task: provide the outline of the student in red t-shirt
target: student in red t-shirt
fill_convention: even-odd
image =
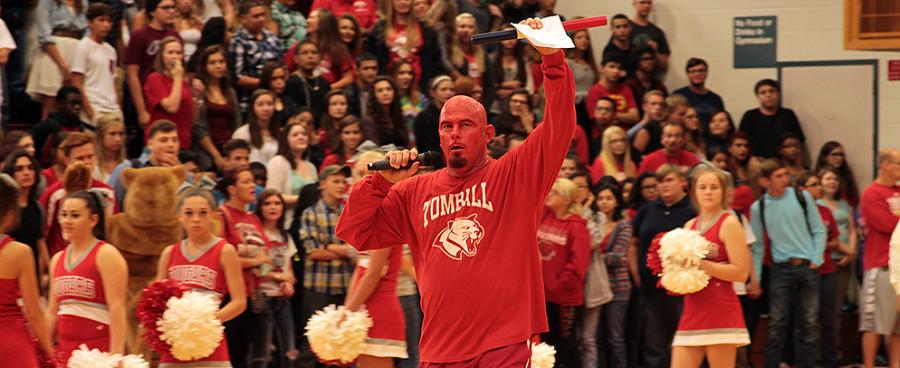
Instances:
[[[143,88],[146,108],[150,115],[149,123],[145,127],[145,142],[149,137],[149,129],[157,120],[169,120],[176,123],[181,150],[190,150],[192,136],[191,132],[194,118],[191,88],[185,76],[185,70],[183,64],[183,46],[181,40],[175,37],[165,37],[160,42],[160,50],[154,67],[155,71],[148,76]]]
[[[662,140],[663,148],[655,151],[644,157],[638,171],[639,173],[648,172],[655,172],[657,169],[665,164],[672,164],[678,166],[684,171],[700,162],[697,156],[685,150],[684,149],[684,130],[683,126],[675,124],[669,124],[663,127]]]
[[[879,169],[879,175],[863,193],[860,203],[862,218],[866,226],[865,246],[863,256],[864,282],[861,300],[866,304],[860,306],[860,329],[863,333],[862,340],[863,360],[866,367],[873,367],[882,336],[890,340],[889,359],[894,363],[900,356],[900,330],[894,322],[899,316],[897,305],[900,301],[896,291],[891,286],[890,273],[888,269],[891,236],[900,219],[900,185],[896,185],[900,178],[900,148],[886,148],[879,151],[876,161]]]
[[[633,93],[629,87],[621,82],[626,63],[626,56],[618,52],[609,52],[603,56],[600,72],[600,80],[589,90],[585,99],[585,108],[588,113],[590,118],[593,118],[596,102],[602,97],[609,97],[616,101],[617,115],[618,121],[630,127],[640,120],[635,99]]]
[[[536,236],[544,199],[555,180],[575,130],[574,81],[562,52],[557,49],[534,47],[542,54],[547,106],[544,122],[531,133],[526,141],[496,161],[487,156],[487,145],[494,137],[494,127],[488,124],[484,106],[467,96],[454,96],[443,106],[438,127],[442,149],[449,167],[428,174],[413,176],[419,169],[420,163],[404,168],[419,153],[415,150],[395,151],[386,154],[395,170],[385,170],[367,177],[355,185],[336,229],[337,235],[361,251],[408,243],[412,253],[421,291],[424,316],[420,346],[421,367],[473,366],[478,365],[525,367],[530,357],[528,342],[535,335],[548,331],[540,259]],[[523,21],[535,29],[543,26],[538,19]]]
[[[139,123],[142,128],[150,123],[150,113],[145,103],[142,87],[153,70],[156,56],[160,49],[160,40],[169,36],[180,38],[179,34],[173,27],[176,15],[174,0],[148,0],[145,4],[145,14],[149,15],[150,21],[147,25],[133,32],[125,53],[123,62],[126,66],[126,79],[128,90],[137,113]]]

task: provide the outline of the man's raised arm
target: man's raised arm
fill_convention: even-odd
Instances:
[[[532,178],[541,178],[542,182],[538,190],[547,191],[555,178],[570,146],[576,127],[575,98],[575,89],[573,75],[567,64],[563,50],[539,47],[535,47],[542,55],[543,88],[546,96],[545,112],[543,122],[533,131],[519,148],[519,152],[510,152],[515,156],[515,160],[525,162],[516,165],[517,170],[524,170],[521,177]]]

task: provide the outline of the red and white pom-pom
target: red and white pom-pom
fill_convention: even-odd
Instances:
[[[180,282],[170,279],[164,279],[153,282],[142,291],[140,299],[136,307],[136,317],[144,331],[143,336],[149,347],[158,353],[163,354],[170,354],[171,346],[160,338],[161,333],[157,327],[157,323],[162,317],[167,307],[167,303],[170,298],[182,296],[187,290]]]
[[[710,278],[708,274],[699,268],[700,263],[712,249],[713,244],[696,231],[679,228],[668,232],[660,239],[658,253],[662,264],[661,285],[669,291],[680,294],[688,294],[696,292],[706,287]]]
[[[555,361],[555,355],[556,351],[554,347],[544,342],[532,346],[532,353],[530,361],[531,362],[530,366],[534,368],[553,368]]]
[[[322,310],[316,312],[309,320],[306,325],[306,335],[311,349],[320,361],[338,365],[348,365],[354,362],[363,351],[368,332],[373,323],[365,308],[355,312],[348,311],[344,306],[329,305]]]
[[[85,344],[81,344],[78,349],[73,351],[67,363],[67,368],[149,368],[148,362],[141,357],[136,355],[128,355],[124,356],[117,354],[112,354],[95,349],[89,349]]]
[[[189,361],[208,357],[216,350],[223,338],[224,328],[220,320],[216,317],[216,313],[219,309],[219,303],[212,295],[195,292],[186,292],[180,297],[174,297],[168,300],[166,310],[163,314],[162,319],[157,322],[157,328],[161,333],[160,338],[170,345],[172,357],[184,361]]]

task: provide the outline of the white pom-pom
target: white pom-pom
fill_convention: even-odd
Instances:
[[[709,253],[713,249],[714,245],[696,231],[679,228],[668,232],[660,240],[660,247],[658,252],[662,263],[663,270],[660,281],[663,287],[670,291],[680,294],[690,294],[701,290],[707,286],[710,278],[708,274],[699,268],[701,262]]]
[[[329,305],[322,310],[316,312],[308,321],[306,327],[306,333],[311,349],[320,360],[327,362],[338,362],[342,364],[348,364],[356,360],[363,350],[369,329],[373,323],[366,310],[362,309],[354,313],[341,306]]]
[[[215,351],[223,338],[224,327],[215,315],[218,310],[219,303],[211,295],[195,292],[187,292],[179,298],[174,297],[167,300],[167,308],[162,317],[157,323],[158,329],[161,333],[161,339],[171,345],[172,356],[182,361],[189,361],[208,357]]]
[[[81,344],[78,349],[73,351],[67,363],[67,368],[116,368],[118,363],[121,359],[121,357],[104,352],[97,349],[89,349],[85,344]]]
[[[85,344],[81,344],[78,349],[73,351],[67,364],[67,368],[119,368],[120,361],[123,368],[149,368],[148,362],[141,357],[136,355],[130,355],[122,356],[118,354],[112,354],[95,349],[89,349]]]
[[[681,269],[681,270],[664,273],[661,278],[661,283],[664,288],[672,292],[679,294],[690,294],[701,290],[707,286],[709,281],[710,277],[707,273],[699,269]]]
[[[556,351],[554,347],[546,343],[543,342],[532,346],[531,367],[536,368],[553,368],[555,361],[555,355]]]

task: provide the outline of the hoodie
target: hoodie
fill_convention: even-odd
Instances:
[[[584,292],[585,278],[590,260],[590,236],[585,219],[572,213],[563,219],[558,218],[553,211],[546,207],[537,232],[538,244],[541,254],[543,280],[547,302],[564,306],[579,306],[584,304]]]

